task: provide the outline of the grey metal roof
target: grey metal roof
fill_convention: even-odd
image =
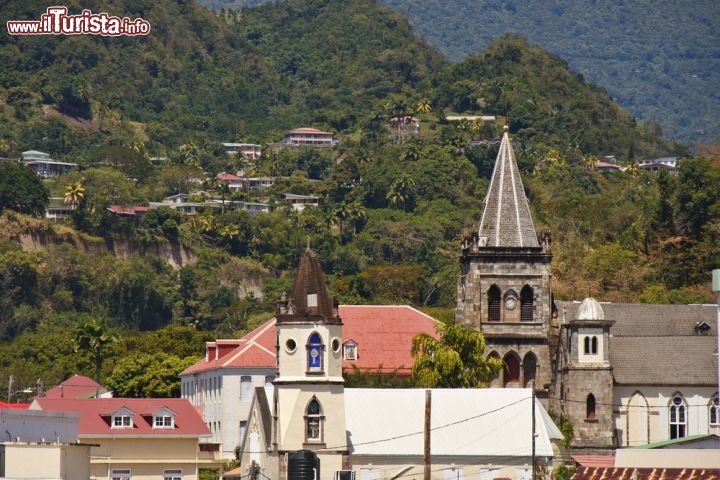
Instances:
[[[614,322],[610,329],[609,354],[616,384],[637,385],[717,385],[717,309],[715,305],[669,305],[647,304],[601,303],[605,318]],[[575,318],[579,302],[557,302],[561,323],[565,323]],[[695,327],[704,322],[711,327],[707,335],[698,335]]]
[[[506,126],[499,150],[487,195],[485,199],[485,204],[479,227],[479,237],[486,239],[485,247],[539,247],[539,244],[519,171],[516,162],[507,127]]]

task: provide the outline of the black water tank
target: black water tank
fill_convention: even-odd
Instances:
[[[289,454],[288,459],[288,480],[319,480],[320,476],[320,464],[319,459],[316,454],[308,450],[302,450]]]

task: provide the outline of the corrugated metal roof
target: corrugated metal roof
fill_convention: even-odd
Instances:
[[[431,389],[431,454],[441,456],[531,456],[532,446],[531,428],[532,422],[531,403],[532,393],[530,389]],[[350,451],[352,455],[418,455],[423,456],[424,436],[425,389],[345,389],[345,405]],[[562,438],[560,431],[552,422],[540,403],[536,399],[536,455],[542,457],[554,456],[550,440]]]

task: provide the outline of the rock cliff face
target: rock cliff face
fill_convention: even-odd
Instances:
[[[143,245],[125,240],[119,240],[107,241],[103,239],[90,239],[78,235],[68,234],[59,235],[55,232],[49,231],[35,231],[31,230],[11,236],[12,239],[19,243],[25,251],[36,251],[45,249],[49,245],[67,243],[74,245],[78,250],[87,253],[112,254],[119,259],[128,259],[135,256],[148,255],[154,255],[162,258],[175,269],[194,264],[198,259],[191,250],[181,244],[164,241]]]
[[[111,254],[121,259],[127,259],[134,256],[149,255],[156,255],[166,260],[168,264],[177,269],[194,264],[197,260],[196,255],[188,248],[178,243],[165,240],[146,244],[124,240],[108,240],[101,238],[84,235],[64,226],[7,212],[0,217],[0,238],[19,243],[24,251],[38,251],[46,249],[49,245],[57,245],[65,243],[73,245],[80,251],[86,253]]]

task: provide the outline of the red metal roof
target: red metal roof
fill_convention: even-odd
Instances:
[[[0,401],[0,409],[10,409],[27,410],[30,406],[30,404],[20,403],[8,403]]]
[[[354,365],[362,371],[372,370],[387,373],[394,371],[399,375],[409,375],[414,361],[410,353],[412,339],[417,333],[424,332],[437,337],[436,322],[433,318],[409,306],[367,306],[341,305],[338,311],[343,323],[343,343],[350,340],[357,344],[357,361],[343,360],[344,371],[352,371]],[[207,356],[180,374],[187,375],[221,368],[276,367],[276,342],[275,319],[273,318],[238,340],[221,340],[207,343]],[[227,353],[222,354],[222,342],[237,342],[237,346]]]
[[[94,397],[97,392],[103,393],[107,391],[104,387],[88,377],[76,374],[54,387],[45,391],[44,398],[71,398],[73,399]]]
[[[203,421],[202,417],[187,399],[171,398],[146,399],[124,398],[60,399],[36,398],[34,404],[47,411],[75,412],[80,414],[80,420],[78,426],[78,435],[82,437],[113,436],[123,437],[134,436],[155,436],[160,437],[167,436],[174,437],[183,436],[188,437],[210,435],[210,431]],[[174,422],[174,428],[153,428],[153,414],[157,413],[164,407],[175,413]],[[133,413],[133,428],[111,428],[111,421],[112,415],[124,408]]]
[[[577,472],[573,475],[572,480],[719,480],[720,476],[720,472],[716,469],[667,468],[606,468],[580,467]]]
[[[320,134],[333,135],[329,132],[326,132],[318,129],[306,127],[300,127],[302,128],[297,128],[289,131],[288,133],[297,133]]]
[[[615,456],[597,455],[571,455],[571,458],[581,467],[614,467],[615,463]]]
[[[217,175],[217,179],[219,180],[226,181],[239,181],[243,178],[234,174],[225,173],[221,173]]]

